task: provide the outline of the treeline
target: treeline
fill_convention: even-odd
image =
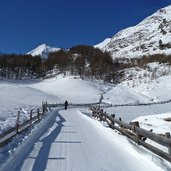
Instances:
[[[100,79],[105,81],[109,81],[113,80],[114,70],[114,63],[112,58],[110,54],[106,52],[103,52],[99,49],[95,48],[91,46],[80,45],[78,46],[73,47],[68,51],[60,50],[60,51],[52,53],[50,53],[48,58],[46,62],[46,65],[48,69],[49,70],[54,68],[54,66],[57,66],[61,72],[69,71],[72,75],[78,75],[82,78],[89,78],[89,79],[93,78]]]
[[[153,55],[143,56],[142,58],[132,59],[131,63],[135,66],[137,66],[142,67],[140,68],[146,67],[147,64],[150,63],[156,62],[161,63],[166,63],[170,65],[171,65],[171,55],[159,54],[155,54]]]
[[[146,70],[149,63],[157,62],[160,63],[166,63],[171,67],[171,55],[158,54],[146,56],[141,57],[143,58],[125,59],[121,59],[113,61],[112,57],[108,52],[104,52],[97,48],[91,46],[80,45],[72,47],[68,50],[61,50],[56,52],[50,53],[47,59],[43,59],[39,56],[24,55],[8,54],[0,54],[0,78],[11,79],[36,78],[43,78],[48,77],[53,77],[52,72],[53,74],[55,69],[57,74],[61,73],[66,74],[75,75],[79,75],[83,79],[96,79],[103,80],[106,82],[113,82],[117,83],[121,81],[124,77],[124,73],[125,69],[128,69],[133,67],[137,67],[142,68]]]
[[[40,56],[33,57],[30,55],[25,55],[7,54],[0,54],[0,74],[2,78],[11,79],[21,79],[25,77],[30,77],[30,78],[34,77],[34,78],[42,76],[44,73],[43,63],[42,60]]]
[[[171,55],[159,54],[155,54],[151,55],[144,55],[143,57],[133,58],[132,59],[126,58],[120,58],[120,60],[118,60],[119,71],[120,70],[128,69],[134,67],[138,67],[144,69],[146,69],[148,64],[151,63],[157,62],[158,63],[163,63],[167,64],[171,66]],[[116,63],[115,61],[114,65]]]
[[[47,73],[54,70],[55,67],[60,73],[64,73],[68,72],[72,75],[79,75],[83,79],[100,79],[108,82],[116,80],[116,74],[118,66],[118,62],[114,62],[110,54],[106,52],[103,52],[99,49],[91,46],[79,45],[71,48],[67,51],[66,50],[62,50],[55,52],[49,54],[48,59],[43,59],[39,56],[24,55],[8,54],[9,55],[4,54],[0,54],[0,69],[1,77],[8,79],[21,79],[25,77],[32,77],[36,78],[45,77]]]

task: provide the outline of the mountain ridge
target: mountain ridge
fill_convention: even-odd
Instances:
[[[103,49],[111,40],[111,38],[107,38],[105,39],[100,43],[96,45],[93,46],[96,48]]]
[[[160,9],[156,12],[150,16],[146,18],[141,22],[135,26],[129,27],[120,31],[112,37],[110,41],[106,46],[102,48],[102,50],[107,51],[108,51],[112,54],[113,58],[132,58],[141,57],[145,55],[160,54],[171,54],[171,40],[168,38],[171,37],[171,5],[168,6]]]
[[[170,55],[171,53],[171,38],[170,40],[171,34],[171,5],[168,6],[160,9],[153,14],[149,16],[136,25],[122,30],[117,33],[111,38],[107,38],[103,41],[100,43],[96,45],[93,47],[98,48],[104,51],[106,51],[110,52],[113,58],[137,58],[145,56],[147,56],[155,54],[163,54]],[[30,54],[33,56],[40,55],[42,58],[47,59],[50,52],[55,52],[60,50],[62,48],[51,47],[45,44],[41,44],[43,45],[40,45],[36,48],[26,54]]]
[[[40,56],[44,59],[47,59],[48,57],[48,55],[49,53],[59,51],[61,48],[52,47],[45,44],[42,44],[40,45],[31,51],[26,54],[29,54],[33,56]]]

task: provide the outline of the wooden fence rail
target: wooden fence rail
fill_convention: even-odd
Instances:
[[[30,111],[30,118],[22,123],[20,123],[20,111],[18,111],[16,122],[16,126],[11,128],[10,129],[6,131],[1,134],[0,135],[0,147],[2,146],[11,140],[11,138],[15,136],[17,134],[18,134],[24,130],[28,128],[32,125],[39,121],[40,121],[40,120],[45,114],[47,110],[47,105],[46,103],[42,103],[42,107],[41,112],[39,108],[38,108],[36,112]]]
[[[158,102],[144,103],[135,103],[121,104],[115,104],[104,102],[99,103],[102,104],[107,105],[104,107],[116,107],[131,106],[147,106],[160,104],[164,104],[171,103],[171,100],[167,100]]]
[[[90,107],[94,105],[98,105],[100,103],[98,102],[96,103],[68,103],[68,106],[75,107]],[[47,107],[59,107],[64,106],[64,103],[55,103],[51,104],[47,104]]]
[[[104,121],[113,129],[115,129],[122,133],[122,134],[127,136],[129,138],[135,142],[139,145],[141,145],[152,152],[156,154],[162,158],[170,162],[171,162],[171,144],[170,133],[168,132],[164,135],[166,136],[159,135],[152,132],[139,127],[139,123],[137,122],[129,123],[129,124],[122,121],[121,118],[117,119],[116,119],[114,114],[112,115],[110,115],[105,112],[103,112],[103,109],[99,109],[94,107],[91,108],[92,112],[92,116],[95,117],[96,117],[101,120],[99,121]],[[144,141],[147,139],[147,138],[167,148],[168,149],[167,151],[169,152],[166,152]]]

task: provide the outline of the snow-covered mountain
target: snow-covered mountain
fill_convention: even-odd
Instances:
[[[170,5],[168,6],[157,11],[157,12],[150,16],[145,19],[137,25],[126,29],[122,30],[115,35],[113,37],[107,44],[105,47],[101,48],[110,52],[114,58],[131,58],[140,57],[144,55],[161,53],[159,54],[171,54],[171,5]]]
[[[51,47],[45,44],[43,44],[37,47],[31,51],[26,54],[32,54],[30,55],[35,56],[39,55],[43,58],[46,59],[47,58],[49,53],[57,51],[61,50],[59,49],[61,48]]]
[[[96,48],[98,48],[103,49],[111,40],[111,38],[106,38],[104,41],[96,45],[93,46]]]

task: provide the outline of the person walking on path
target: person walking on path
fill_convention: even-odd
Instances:
[[[64,104],[65,108],[66,111],[67,109],[68,103],[67,99]]]

